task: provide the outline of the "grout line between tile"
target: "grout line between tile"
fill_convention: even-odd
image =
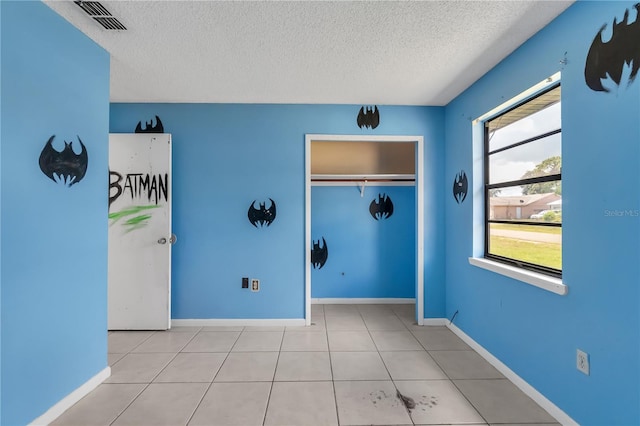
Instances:
[[[211,388],[213,384],[213,381],[211,381],[200,399],[196,405],[193,411],[187,420],[186,425],[190,423],[198,409],[199,409],[202,402],[207,394]],[[222,364],[220,367],[221,368]]]
[[[340,419],[338,406],[337,395],[335,387],[335,379],[333,369],[331,353],[331,348],[329,344],[329,333],[327,328],[327,332],[325,334],[327,342],[327,349],[329,357],[329,362],[331,377],[331,381],[333,390],[334,398],[334,402],[336,414],[336,419],[339,426],[340,424]],[[326,316],[324,306],[323,309],[323,317],[326,327]]]
[[[450,380],[451,383],[458,391],[471,406],[485,422],[487,425],[490,424],[488,420],[480,411],[462,391],[457,385],[454,380]]]
[[[398,393],[400,393],[394,380],[385,362],[384,363],[384,358],[381,356],[380,351],[377,344],[376,344],[374,339],[370,332],[369,333],[371,338],[374,342],[375,347],[376,345],[378,355],[381,360],[386,371],[389,376],[391,382],[396,390],[396,398]],[[415,425],[415,422],[408,407],[403,403],[402,405],[404,406],[407,413],[413,425]],[[394,311],[394,316],[395,314],[397,318],[397,315]]]
[[[279,360],[282,349],[284,338],[286,331],[286,327],[282,334],[281,340],[277,357],[276,362],[274,369],[268,396],[267,399],[267,403],[263,417],[263,423],[262,421],[263,426],[265,425],[266,421],[267,414],[269,409],[270,401],[272,393],[276,375],[278,367]]]
[[[146,384],[142,389],[132,400],[116,417],[109,425],[113,425],[131,406],[158,376],[176,357],[179,352],[178,350],[174,355],[160,370],[148,383],[136,383],[139,384]],[[114,365],[118,363],[128,355],[130,354],[134,354],[134,350],[148,340],[153,336],[159,332],[153,331],[149,336],[134,347],[128,352],[117,362]],[[191,338],[193,339],[197,333]]]
[[[226,353],[226,355],[212,379],[203,395],[187,422],[187,426],[190,423],[205,397],[213,385],[217,376],[228,358],[231,350],[239,338],[242,333],[242,330],[238,335],[231,348]],[[192,339],[193,340],[196,336],[202,332],[202,327]]]
[[[225,358],[218,369],[212,380],[212,383],[214,383],[219,373],[223,367],[228,358],[231,353],[231,350],[238,340],[239,339],[242,332],[240,332],[237,337],[232,346],[226,353],[227,354],[225,357]]]
[[[124,409],[120,411],[120,412],[110,424],[111,425],[113,425],[118,419],[120,417],[124,414],[144,391],[149,387],[150,383],[146,383],[144,387],[142,389],[131,401]]]

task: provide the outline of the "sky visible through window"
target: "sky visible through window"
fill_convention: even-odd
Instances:
[[[555,156],[561,156],[561,132],[546,138],[495,154],[490,156],[490,183],[496,183],[520,179],[528,171],[534,169],[536,165],[548,158]],[[561,128],[560,101],[533,114],[497,130],[490,137],[490,150],[494,150],[556,129]],[[515,196],[522,195],[521,187],[511,187],[502,189],[499,196]]]

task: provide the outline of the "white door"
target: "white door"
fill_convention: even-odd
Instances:
[[[171,233],[171,135],[167,134],[109,134],[109,193],[108,330],[165,330],[170,328],[170,311],[171,243],[175,240]]]

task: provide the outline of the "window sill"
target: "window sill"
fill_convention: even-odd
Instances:
[[[564,284],[561,279],[530,271],[482,258],[469,257],[469,262],[471,265],[485,269],[526,283],[534,286],[563,296],[568,293],[568,286]]]

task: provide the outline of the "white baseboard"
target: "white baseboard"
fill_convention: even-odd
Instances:
[[[415,298],[312,298],[311,301],[312,304],[415,304]]]
[[[101,371],[50,408],[43,414],[31,422],[30,425],[35,426],[46,426],[52,422],[77,402],[96,388],[111,375],[111,367],[107,367]]]
[[[544,409],[560,423],[566,426],[578,426],[578,423],[523,379],[514,372],[506,365],[484,348],[455,325],[451,324],[447,321],[446,326],[466,343],[494,367],[528,396]]]
[[[446,318],[424,318],[423,321],[423,325],[426,326],[444,326],[448,324],[449,320]]]
[[[177,326],[305,326],[305,318],[299,319],[172,319],[171,322],[172,327]]]

